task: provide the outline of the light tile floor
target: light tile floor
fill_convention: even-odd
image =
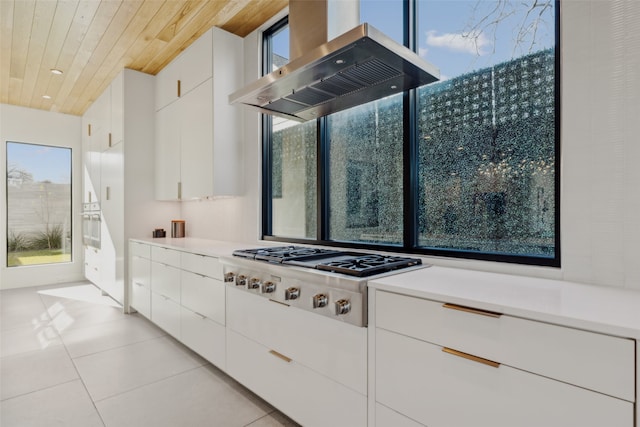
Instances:
[[[118,427],[172,426],[259,427],[298,426],[295,423],[218,369],[169,336],[146,319],[136,314],[126,315],[110,298],[102,296],[97,288],[87,282],[0,291],[0,427],[46,426],[83,427],[97,426]]]

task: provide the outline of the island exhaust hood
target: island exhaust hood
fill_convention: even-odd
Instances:
[[[439,80],[439,70],[422,59],[416,54],[366,23],[358,25],[327,42],[327,34],[338,31],[353,22],[359,23],[358,0],[290,0],[289,15],[291,61],[287,64],[230,95],[229,104],[243,104],[265,113],[299,121],[310,120],[433,82]]]

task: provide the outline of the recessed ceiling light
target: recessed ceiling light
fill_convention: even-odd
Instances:
[[[59,75],[63,74],[63,71],[55,68],[54,68],[49,71],[53,74]]]
[[[47,100],[51,99],[51,96],[47,95],[43,95],[42,97],[43,99],[47,99]]]

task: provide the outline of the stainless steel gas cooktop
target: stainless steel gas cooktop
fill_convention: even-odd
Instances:
[[[303,267],[360,277],[366,277],[422,264],[421,259],[377,254],[339,251],[327,249],[296,246],[284,246],[282,247],[273,247],[238,250],[233,252],[234,256],[269,262]]]
[[[427,267],[420,259],[382,254],[365,253],[299,246],[280,246],[238,250],[233,252],[234,256],[222,259],[224,267],[225,280],[229,286],[267,298],[274,302],[304,310],[362,327],[367,325],[367,281],[373,279],[407,270]]]

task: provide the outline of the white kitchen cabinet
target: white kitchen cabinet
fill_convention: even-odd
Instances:
[[[151,320],[167,332],[176,338],[180,339],[181,323],[180,325],[181,313],[180,300],[181,286],[180,269],[175,267],[157,262],[156,258],[152,254],[151,269]]]
[[[144,316],[149,319],[151,318],[151,263],[150,258],[151,254],[149,245],[133,242],[129,242],[131,285],[131,295],[130,306]]]
[[[99,249],[85,245],[84,248],[84,272],[85,278],[95,284],[98,284],[100,280],[100,249]]]
[[[110,84],[110,136],[107,140],[107,148],[114,146],[123,141],[124,137],[124,123],[125,119],[124,115],[125,111],[124,109],[125,105],[124,80],[125,73],[119,73]],[[128,90],[132,88],[127,87]]]
[[[155,197],[159,200],[173,200],[180,199],[181,163],[180,134],[180,105],[174,103],[167,106],[156,113],[156,118],[155,125],[156,131],[155,162],[156,166],[155,173]]]
[[[213,194],[213,181],[214,177],[213,168],[213,128],[212,124],[213,110],[212,97],[213,83],[211,78],[181,98],[181,150],[180,154],[181,198],[186,200],[205,197]]]
[[[91,129],[92,137],[96,142],[98,150],[101,152],[110,147],[111,131],[111,86],[108,86],[102,94],[97,98],[92,106],[94,109],[94,114],[93,121],[91,124]]]
[[[102,211],[101,234],[101,250],[102,254],[101,261],[101,287],[116,300],[123,304],[125,291],[124,282],[125,237],[121,224],[123,220],[122,216],[125,208],[124,191],[124,144],[117,144],[101,153],[101,174],[102,196],[101,207]]]
[[[225,287],[222,281],[201,275],[182,270],[181,273],[181,301],[182,305],[194,312],[204,316],[222,325],[225,325]]]
[[[96,121],[97,108],[96,104],[92,104],[86,112],[82,119],[82,139],[83,161],[83,203],[94,203],[100,201],[100,191],[101,185],[100,180],[101,166],[100,162],[101,150],[94,129]]]
[[[227,370],[229,374],[283,412],[304,426],[367,426],[366,338],[366,328],[362,328],[277,303],[245,291],[227,287]]]
[[[199,39],[159,73],[156,80],[157,97],[156,128],[156,197],[160,200],[178,200],[233,195],[239,194],[241,179],[240,163],[241,147],[241,110],[228,104],[228,95],[242,84],[242,39],[236,36],[214,27]],[[179,86],[181,91],[176,90],[175,97],[170,94]]]
[[[217,29],[212,31],[208,31],[195,41],[169,64],[162,69],[157,75],[155,88],[156,92],[156,112],[185,95],[212,76],[212,70],[213,34]]]
[[[367,425],[366,410],[367,401],[366,397],[312,370],[288,355],[258,343],[228,328],[227,333],[227,370],[234,378],[299,423],[308,427],[323,427],[327,426],[340,427],[355,427]]]
[[[181,307],[177,302],[164,295],[152,292],[151,295],[151,305],[152,309],[151,314],[151,318],[153,322],[173,337],[179,340],[181,339]]]
[[[181,273],[180,269],[167,265],[159,263],[154,260],[151,263],[151,288],[152,292],[167,297],[180,304],[181,294]]]
[[[225,313],[226,307],[225,295],[226,291],[222,276],[222,268],[217,258],[202,255],[182,252],[181,257],[181,338],[183,343],[212,363],[224,370],[226,369],[226,331],[225,327],[226,319]]]
[[[226,368],[226,330],[225,326],[200,313],[194,312],[183,306],[181,308],[181,341],[187,346],[213,364],[224,371]]]
[[[217,258],[134,241],[130,241],[129,246],[130,272],[131,306],[160,327],[222,370],[226,370],[226,345],[225,286],[222,280],[222,267]]]
[[[114,80],[98,99],[92,104],[83,118],[83,134],[87,134],[86,152],[83,158],[85,163],[84,186],[85,197],[99,202],[102,212],[100,266],[100,278],[95,284],[129,310],[129,299],[125,278],[129,276],[127,257],[128,247],[125,243],[130,237],[150,235],[154,228],[168,224],[171,218],[177,216],[178,206],[156,202],[154,191],[154,152],[155,134],[154,77],[140,72],[124,69]]]
[[[538,427],[543,426],[583,427],[590,426],[633,426],[633,403],[531,373],[506,365],[494,367],[443,352],[442,347],[381,329],[376,329],[376,401],[381,403],[427,426],[503,426],[507,427],[520,426]],[[385,426],[376,420],[376,427]]]
[[[399,425],[394,414],[428,426],[592,426],[611,425],[633,427],[635,395],[635,341],[448,303],[376,290],[370,296],[370,313],[374,316],[370,326],[373,398],[372,404],[375,426]]]
[[[170,104],[179,98],[180,72],[180,61],[178,60],[179,55],[175,60],[165,66],[161,71],[157,73],[155,83],[155,110],[158,111]]]

